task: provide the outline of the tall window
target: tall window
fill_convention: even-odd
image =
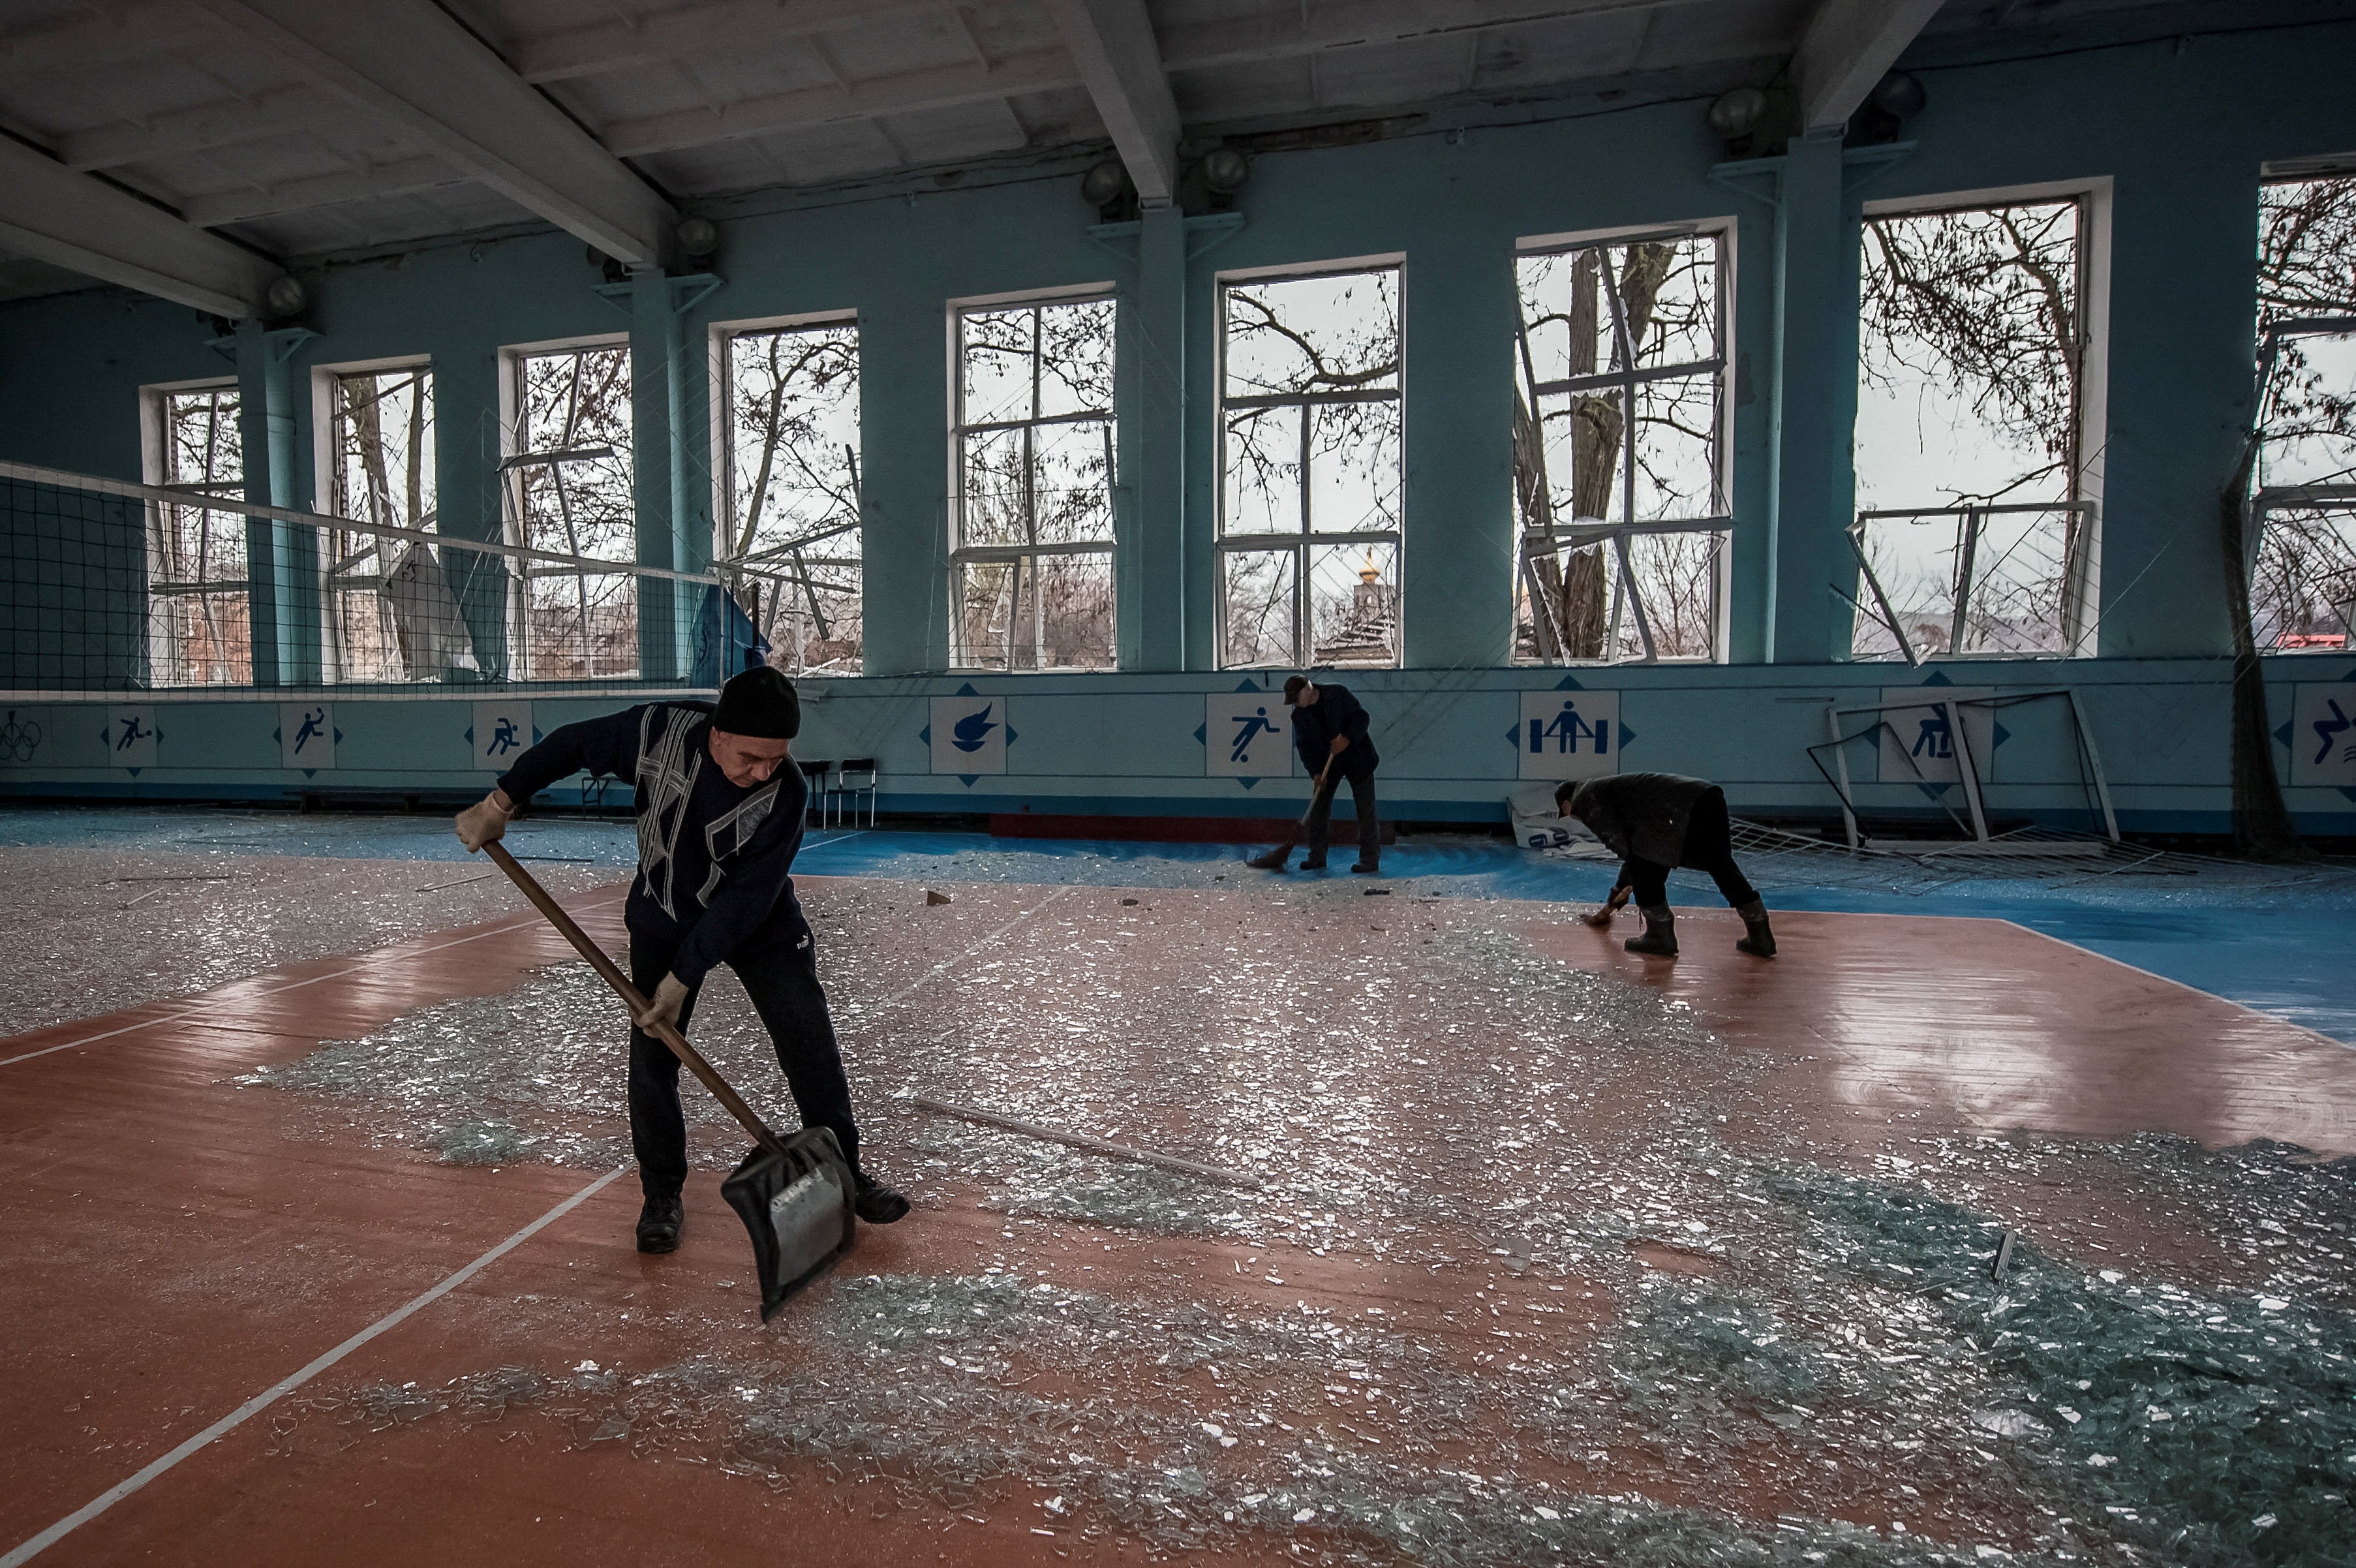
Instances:
[[[1400,658],[1400,342],[1398,269],[1224,282],[1220,289],[1222,485],[1218,545],[1222,665],[1393,667]]]
[[[2272,650],[2345,651],[2356,631],[2356,176],[2271,182],[2262,188],[2259,245],[2260,362],[2264,370],[2253,502],[2251,604],[2257,645]]]
[[[1727,371],[1723,236],[1689,232],[1525,251],[1516,261],[1520,312],[1514,441],[1516,504],[1521,526],[1515,582],[1515,658],[1539,663],[1635,658],[1716,658],[1729,513],[1724,465]]]
[[[426,544],[356,531],[333,530],[327,542],[328,624],[333,666],[343,682],[376,682],[441,679],[455,669],[474,670],[473,651],[444,569],[450,564]],[[331,456],[329,509],[334,515],[383,526],[429,531],[435,523],[432,374],[420,365],[329,373],[327,383]]]
[[[957,313],[957,401],[954,432],[958,490],[951,583],[956,663],[978,670],[1106,669],[1114,663],[1113,445],[1115,302],[1108,297],[962,309]]]
[[[2083,493],[2086,367],[2084,203],[2067,199],[1869,217],[1864,223],[1859,402],[1854,445],[1859,519],[1852,534],[1864,572],[1852,645],[1856,658],[1899,658],[1901,635],[1914,655],[2069,653],[2083,644],[2092,575],[2093,510]]]
[[[165,503],[149,509],[147,564],[150,680],[156,686],[247,684],[252,681],[246,530],[242,512]],[[239,390],[233,381],[203,388],[155,392],[151,407],[156,435],[156,482],[193,496],[243,499]]]
[[[857,673],[862,663],[862,539],[859,460],[859,349],[856,326],[848,321],[732,333],[725,346],[728,508],[716,565],[771,646],[770,663],[798,673]]]
[[[616,343],[515,356],[513,366],[515,413],[511,456],[503,463],[513,542],[583,559],[584,564],[519,564],[511,625],[519,646],[518,669],[525,679],[555,680],[635,675],[638,668],[637,582],[627,570],[599,571],[594,563],[634,563],[637,530],[632,485],[631,366],[627,346]]]

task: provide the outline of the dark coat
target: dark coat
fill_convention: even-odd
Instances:
[[[1307,771],[1313,778],[1326,768],[1332,741],[1337,735],[1349,737],[1350,744],[1337,759],[1333,778],[1344,778],[1372,772],[1380,761],[1369,735],[1369,718],[1365,709],[1344,686],[1313,682],[1319,699],[1312,706],[1295,706],[1290,710],[1294,744]]]
[[[1670,867],[1680,864],[1693,808],[1714,785],[1706,780],[1665,773],[1634,773],[1597,777],[1581,783],[1570,800],[1570,811],[1621,860],[1642,859]]]
[[[789,757],[767,782],[744,789],[730,782],[707,752],[712,703],[664,701],[562,726],[521,755],[498,785],[519,807],[555,780],[579,772],[629,780],[636,790],[640,865],[626,903],[625,923],[632,933],[679,946],[669,970],[692,985],[772,918],[804,923],[788,874],[803,838],[807,796],[806,779]]]

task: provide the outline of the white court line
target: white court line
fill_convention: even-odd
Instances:
[[[2308,1026],[2179,979],[2132,963],[2095,949],[2016,920],[1999,918],[2003,922],[2027,933],[2086,954],[2152,980],[2208,999],[2218,1001],[2265,1022],[2310,1036],[2318,1041],[2343,1050],[2356,1049],[2356,1045]]]
[[[601,1176],[462,1268],[279,1382],[0,1558],[0,1568],[16,1568],[74,1530],[95,1518],[234,1428],[466,1282],[618,1178],[627,1167],[623,1165]]]
[[[1073,890],[1068,885],[1057,888],[1035,905],[1030,907],[965,950],[937,964],[905,987],[873,1005],[879,1009],[894,1005],[940,974],[992,944],[1031,917]]]
[[[7,1058],[0,1058],[0,1068],[157,1026],[187,1021],[211,1010],[211,1004],[200,1004]],[[256,997],[276,995],[358,972],[383,961],[381,955],[389,950],[380,949],[368,959],[338,970],[263,989],[254,993]],[[541,924],[541,917],[537,915],[418,950],[402,956],[416,959],[446,949]],[[616,901],[609,899],[584,907],[584,910],[608,908]],[[229,986],[246,983],[230,982]]]

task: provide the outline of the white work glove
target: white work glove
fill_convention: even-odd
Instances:
[[[676,1030],[689,993],[689,987],[673,974],[666,973],[644,1009],[637,1015],[634,1021],[641,1030],[652,1033],[659,1023]]]
[[[501,792],[495,790],[481,801],[456,815],[454,825],[456,835],[470,853],[478,852],[487,843],[500,840],[513,811]]]

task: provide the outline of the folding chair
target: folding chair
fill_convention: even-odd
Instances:
[[[838,768],[832,793],[851,797],[863,793],[867,799],[869,810],[869,828],[874,827],[880,773],[876,758],[845,759]],[[857,826],[857,805],[854,798],[849,807],[848,822],[852,828]]]
[[[822,830],[827,824],[827,811],[830,800],[829,777],[835,765],[831,760],[798,760],[798,765],[805,778],[808,791],[805,815],[806,826],[810,826],[809,813],[813,808],[818,813],[817,826]]]

